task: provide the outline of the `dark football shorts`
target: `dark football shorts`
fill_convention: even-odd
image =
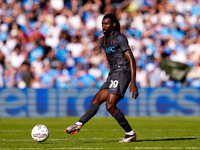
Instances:
[[[104,89],[108,91],[109,94],[113,94],[121,96],[120,97],[121,100],[123,98],[128,87],[130,83],[131,79],[131,73],[128,71],[121,71],[119,72],[114,72],[108,75],[106,82],[102,85],[100,89]]]

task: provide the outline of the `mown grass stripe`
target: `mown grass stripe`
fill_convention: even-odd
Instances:
[[[50,150],[55,149],[59,150],[66,149],[113,149],[113,148],[109,148],[95,147],[97,148],[91,147],[85,147],[87,148],[83,147],[71,147],[73,148],[66,147],[63,147],[59,148],[0,148],[0,150],[8,150],[12,149],[17,150],[25,150],[40,149]],[[200,149],[200,147],[125,147],[123,148],[114,148],[116,149]]]

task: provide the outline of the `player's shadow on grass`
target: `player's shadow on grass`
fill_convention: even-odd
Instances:
[[[139,140],[141,139],[135,141],[135,142],[139,142],[152,141],[168,141],[183,140],[194,140],[198,138],[164,138],[162,139],[143,139]],[[78,141],[78,143],[115,143],[119,141],[113,140],[108,140],[110,141],[104,140],[103,141],[99,140],[101,141],[96,142],[98,141]]]
[[[136,140],[136,142],[140,142],[151,141],[170,141],[183,140],[194,140],[198,138],[164,138],[162,139],[146,139],[140,140]]]
[[[154,141],[168,141],[183,140],[194,140],[198,138],[166,138],[164,139],[148,139],[144,140],[146,139],[141,140],[137,140],[134,142],[139,142]],[[98,143],[114,143],[119,142],[115,140],[111,140],[113,141],[98,141]],[[80,142],[80,141],[77,143],[97,143],[97,141],[84,141]]]

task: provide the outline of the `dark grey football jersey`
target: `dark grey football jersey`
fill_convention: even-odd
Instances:
[[[123,53],[130,49],[127,38],[122,34],[116,31],[114,37],[112,41],[112,34],[108,39],[107,37],[107,41],[106,46],[103,42],[103,38],[101,38],[100,43],[101,47],[103,48],[107,58],[108,62],[110,66],[110,69],[112,72],[120,70],[121,67],[124,66],[125,66],[126,70],[129,70],[130,72],[129,62]]]

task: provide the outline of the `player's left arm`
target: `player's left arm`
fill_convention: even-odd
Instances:
[[[132,98],[134,97],[135,100],[139,94],[136,83],[136,63],[135,59],[131,50],[130,49],[125,52],[124,53],[124,54],[128,60],[129,62],[131,74],[131,81],[129,89],[130,89],[130,92],[132,92]]]

